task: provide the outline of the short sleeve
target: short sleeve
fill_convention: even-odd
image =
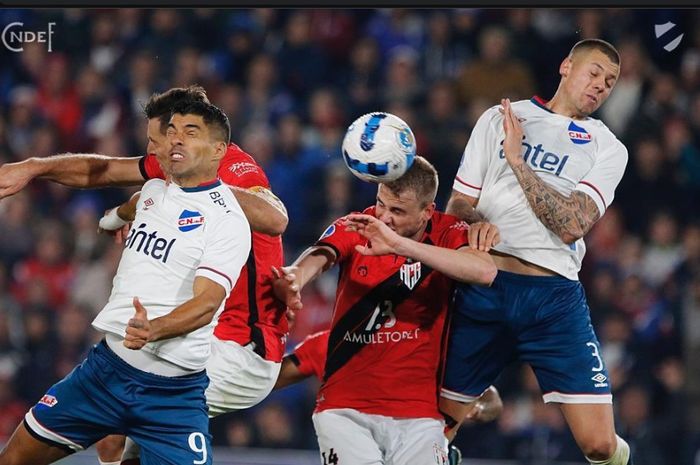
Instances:
[[[300,373],[306,376],[314,375],[319,379],[323,378],[329,335],[329,329],[310,335],[306,339],[296,346],[292,355],[292,359],[296,365]]]
[[[435,244],[438,246],[455,250],[469,245],[468,233],[469,229],[469,225],[464,221],[455,221],[454,223],[447,227],[441,236],[438,244]]]
[[[583,192],[590,196],[595,202],[602,216],[607,208],[613,202],[615,190],[619,183],[624,173],[628,159],[628,152],[625,146],[616,139],[615,142],[608,148],[603,150],[597,158],[592,168],[579,182],[574,189]]]
[[[139,168],[143,177],[147,180],[156,178],[161,179],[165,179],[165,174],[162,169],[157,159],[155,154],[148,154],[140,158],[139,163]]]
[[[453,185],[453,189],[466,195],[477,198],[480,196],[489,160],[497,150],[499,132],[497,126],[499,114],[497,108],[493,107],[482,114],[473,129],[463,154]]]
[[[225,183],[236,187],[243,188],[262,187],[270,189],[269,180],[261,167],[246,153],[236,146],[232,144],[228,149],[227,154],[221,162],[219,167],[218,174],[219,178]]]
[[[329,225],[314,245],[327,246],[333,249],[337,255],[337,262],[342,262],[353,253],[355,245],[363,243],[364,239],[357,232],[348,231],[346,226],[343,221],[344,217],[338,219],[330,225]]]
[[[243,215],[228,215],[220,218],[216,218],[206,226],[204,251],[195,275],[205,277],[220,284],[226,291],[226,296],[228,297],[240,274],[242,268],[245,264],[249,256],[251,247],[251,239],[250,226]]]

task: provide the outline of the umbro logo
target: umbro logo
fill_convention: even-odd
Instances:
[[[591,378],[595,383],[594,386],[597,387],[606,387],[609,385],[606,382],[608,378],[603,374],[602,373],[598,373]]]

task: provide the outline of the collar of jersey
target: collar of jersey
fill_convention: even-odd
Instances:
[[[532,97],[530,101],[536,106],[552,114],[555,114],[561,116],[565,116],[554,112],[550,109],[546,107],[546,103],[548,103],[548,101],[536,95]],[[575,121],[586,121],[592,119],[589,115],[583,120],[574,120]],[[573,118],[568,118],[568,119],[572,120],[574,119]]]
[[[221,181],[217,178],[212,180],[202,183],[197,186],[193,187],[179,187],[185,192],[199,192],[209,190],[217,187],[221,185]]]
[[[544,110],[550,113],[555,114],[552,110],[546,107],[546,105],[547,101],[540,97],[536,95],[532,97],[530,101],[535,105]]]

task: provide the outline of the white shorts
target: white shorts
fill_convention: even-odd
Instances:
[[[249,408],[259,403],[270,393],[277,379],[280,370],[281,364],[264,359],[254,352],[252,346],[242,346],[232,341],[226,341],[213,337],[211,345],[211,355],[207,363],[206,369],[210,382],[206,392],[206,398],[209,409],[209,417],[214,417],[220,414]]]
[[[346,465],[446,465],[448,442],[444,434],[444,421],[432,418],[399,418],[363,413],[353,409],[331,409],[313,414],[312,418],[318,439],[322,464],[335,463]]]

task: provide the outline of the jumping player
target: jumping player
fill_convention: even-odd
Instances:
[[[613,201],[615,189],[623,175],[628,157],[626,148],[603,123],[589,116],[607,99],[619,76],[620,62],[616,48],[602,40],[588,39],[578,42],[560,65],[561,80],[555,96],[548,102],[537,97],[512,103],[506,99],[484,112],[476,124],[464,152],[446,211],[470,222],[481,218],[498,226],[502,241],[491,252],[499,271],[491,288],[458,285],[455,300],[455,312],[450,330],[441,408],[458,423],[474,398],[489,386],[511,359],[517,358],[532,365],[546,402],[558,403],[577,443],[590,464],[623,465],[630,463],[629,445],[615,433],[610,382],[591,321],[585,295],[577,276],[585,251],[583,237]]]

